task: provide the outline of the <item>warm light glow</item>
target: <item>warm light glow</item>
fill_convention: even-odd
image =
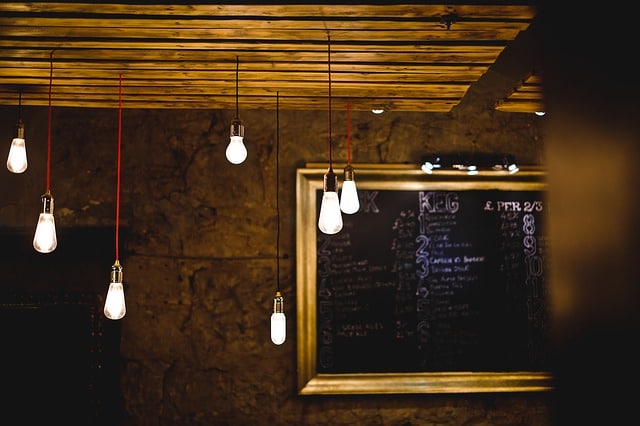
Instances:
[[[347,165],[344,170],[344,180],[342,184],[340,202],[340,207],[341,211],[347,214],[352,214],[357,213],[360,207],[358,194],[354,178],[354,170],[351,165]]]
[[[347,214],[352,214],[357,213],[360,207],[359,199],[356,186],[355,181],[351,180],[345,180],[342,185],[340,203],[340,207],[341,211]]]
[[[111,271],[111,279],[104,307],[104,315],[108,318],[114,320],[118,320],[124,317],[126,313],[126,309],[123,285],[122,283],[123,269],[118,260],[116,260]]]
[[[274,303],[273,312],[271,316],[271,339],[273,343],[277,345],[281,345],[286,339],[286,319],[285,315],[283,311],[283,297],[278,290],[274,298]]]
[[[239,164],[243,162],[247,157],[247,150],[243,142],[243,137],[239,136],[230,136],[230,142],[226,149],[226,157],[228,161],[234,164]]]
[[[10,172],[15,173],[20,173],[24,172],[27,168],[27,160],[25,140],[17,137],[13,139],[10,149],[7,161],[7,167]]]
[[[247,151],[243,142],[244,134],[244,125],[237,115],[233,120],[230,126],[230,142],[226,149],[226,156],[229,162],[236,164],[242,163],[247,157]]]
[[[339,203],[338,194],[334,191],[325,191],[323,195],[319,216],[318,226],[321,231],[326,234],[336,234],[343,228],[343,222]]]
[[[43,253],[49,253],[55,250],[57,246],[57,240],[54,216],[53,215],[53,209],[54,201],[49,191],[41,196],[42,206],[42,212],[40,213],[33,241],[33,246],[36,251]]]
[[[278,313],[274,312],[271,316],[271,339],[274,344],[279,345],[283,344],[286,339],[286,318],[284,313]]]
[[[336,234],[342,229],[343,223],[339,199],[337,192],[337,177],[331,168],[330,168],[324,176],[323,190],[324,190],[318,221],[318,226],[321,231],[326,234]]]
[[[108,319],[117,320],[122,318],[125,316],[126,312],[123,284],[121,283],[110,283],[104,308],[104,314]]]
[[[49,213],[40,213],[34,237],[33,244],[35,250],[41,253],[49,253],[55,250],[57,246],[57,240],[54,216]]]

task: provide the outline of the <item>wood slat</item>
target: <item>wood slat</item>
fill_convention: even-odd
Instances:
[[[253,17],[246,19],[186,19],[170,16],[160,19],[153,17],[142,19],[121,18],[117,20],[100,18],[72,17],[66,18],[34,16],[36,17],[26,17],[0,18],[0,23],[7,35],[18,36],[37,36],[40,31],[55,33],[56,29],[98,29],[102,31],[122,29],[132,30],[171,32],[179,38],[187,38],[186,35],[197,31],[224,32],[230,30],[238,30],[255,31],[260,34],[267,30],[269,35],[278,30],[284,34],[298,33],[304,35],[306,31],[313,32],[321,31],[325,33],[329,31],[339,34],[357,33],[364,31],[376,31],[385,32],[399,29],[399,21],[378,19],[374,21],[363,18],[356,20],[345,20],[342,16],[333,18],[325,17],[321,20],[302,19],[296,20],[285,19],[271,20],[258,20]],[[528,20],[501,21],[487,20],[461,20],[453,23],[448,32],[452,39],[458,38],[457,31],[493,31],[504,29],[521,31],[528,27]],[[400,21],[413,32],[442,32],[445,26],[438,17],[430,18],[420,17],[416,19],[405,19]],[[248,32],[247,37],[256,37]]]
[[[12,2],[0,3],[0,12],[31,13],[81,14],[85,15],[100,14],[171,16],[245,16],[264,18],[287,17],[339,16],[345,18],[365,19],[373,17],[400,18],[431,17],[438,18],[444,14],[455,12],[467,18],[532,19],[535,15],[535,2],[528,4],[521,2],[511,5],[500,2],[494,5],[484,3],[480,6],[473,5],[474,1],[466,1],[459,5],[454,1],[441,4],[365,5],[314,5],[278,4],[262,5],[253,3],[229,5],[207,4],[180,5],[169,2],[157,2],[153,5],[116,3],[101,3],[98,8],[95,2],[77,3]]]

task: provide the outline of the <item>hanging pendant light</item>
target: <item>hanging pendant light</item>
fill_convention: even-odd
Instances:
[[[276,276],[277,290],[273,302],[273,312],[270,319],[271,327],[271,339],[274,344],[279,345],[283,344],[286,339],[286,317],[284,313],[284,300],[280,291],[280,267],[279,263],[280,259],[279,247],[280,233],[280,219],[279,196],[279,95],[277,91],[276,98],[276,187],[276,205],[277,227],[276,250]]]
[[[247,154],[246,148],[243,142],[244,134],[244,126],[239,117],[238,98],[238,58],[237,56],[236,65],[236,114],[230,126],[230,142],[226,149],[226,159],[233,164],[239,164],[245,161]]]
[[[343,222],[339,203],[339,199],[337,191],[338,185],[337,177],[332,168],[331,114],[331,75],[330,52],[330,36],[328,36],[328,88],[328,140],[329,162],[329,167],[327,172],[324,176],[323,187],[323,196],[319,215],[318,226],[321,232],[328,234],[336,234],[343,228]]]
[[[107,294],[104,307],[104,315],[108,318],[114,320],[118,320],[124,317],[126,313],[126,307],[124,295],[123,280],[123,269],[119,261],[119,222],[120,200],[121,153],[122,114],[122,74],[120,74],[119,97],[118,122],[117,180],[116,203],[115,261],[111,268],[110,279],[110,283]]]
[[[354,178],[355,176],[354,169],[351,164],[351,146],[350,123],[350,105],[348,101],[347,106],[347,163],[344,169],[344,179],[341,190],[340,207],[341,211],[347,214],[352,214],[357,213],[360,207],[358,194]]]
[[[7,162],[7,167],[10,172],[15,173],[22,173],[26,170],[28,165],[27,161],[26,148],[24,133],[24,124],[21,118],[21,97],[22,93],[20,92],[19,96],[18,119],[16,127],[16,136],[12,141],[9,152]]]
[[[104,307],[104,316],[115,321],[121,319],[126,315],[126,307],[122,280],[123,276],[123,269],[118,260],[116,259],[111,269],[110,279],[110,283],[107,294]]]
[[[33,242],[33,246],[35,250],[41,253],[49,253],[55,250],[57,246],[57,240],[54,216],[53,217],[54,200],[50,190],[50,174],[51,152],[51,128],[52,106],[51,98],[52,88],[53,60],[53,51],[50,54],[50,74],[48,104],[48,120],[47,143],[46,192],[41,196],[42,208],[37,224]]]

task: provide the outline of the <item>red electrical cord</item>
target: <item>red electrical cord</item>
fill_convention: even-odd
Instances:
[[[116,260],[119,260],[119,223],[120,201],[120,187],[121,165],[121,144],[122,122],[122,73],[120,74],[119,95],[119,101],[118,124],[118,140],[117,163],[117,183],[116,206],[116,219],[115,242],[115,252]]]

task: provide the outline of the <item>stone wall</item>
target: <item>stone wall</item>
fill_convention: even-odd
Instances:
[[[547,425],[550,409],[547,394],[426,395],[380,396],[298,396],[296,391],[295,170],[308,162],[328,162],[327,113],[280,111],[279,147],[280,261],[280,285],[284,296],[288,339],[281,347],[270,343],[269,320],[276,283],[276,111],[242,111],[248,157],[242,165],[230,165],[224,156],[233,111],[205,110],[123,110],[120,224],[123,230],[120,245],[128,313],[121,323],[121,425],[461,425]],[[352,163],[420,163],[424,154],[453,152],[510,153],[523,165],[544,165],[543,120],[535,115],[500,113],[488,107],[463,105],[449,114],[351,112]],[[56,223],[60,230],[87,227],[115,227],[118,111],[53,108],[51,142],[51,190],[54,197]],[[40,195],[46,190],[47,108],[22,107],[30,168],[22,175],[1,172],[0,229],[34,229],[40,207]],[[107,241],[114,255],[105,256],[103,273],[74,280],[77,290],[106,292],[115,254],[112,241]],[[347,154],[346,111],[333,111],[333,162],[345,162]],[[0,108],[0,138],[8,150],[16,120],[15,109]],[[51,287],[75,271],[51,271]],[[6,288],[19,285],[23,291],[33,284],[14,279]],[[3,253],[12,250],[3,242]]]

